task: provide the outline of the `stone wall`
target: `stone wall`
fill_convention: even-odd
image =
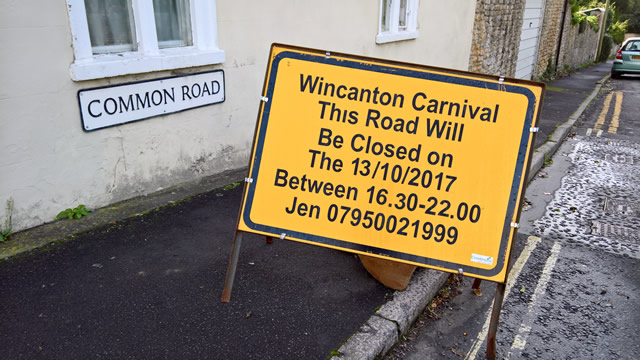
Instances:
[[[544,11],[544,18],[540,35],[539,43],[537,64],[533,70],[533,79],[539,79],[545,72],[551,60],[551,67],[555,66],[556,57],[562,26],[562,15],[565,8],[565,4],[567,0],[546,0]],[[565,24],[566,27],[570,22],[570,17]],[[566,10],[570,13],[570,7]]]
[[[478,0],[476,6],[471,53],[469,61],[469,71],[474,72],[512,77],[515,75],[523,18],[525,0]]]
[[[581,65],[595,60],[600,33],[595,31],[585,22],[580,25],[571,25],[571,12],[567,11],[564,28],[558,65],[558,72],[563,72],[566,70],[575,68]],[[602,31],[603,26],[600,26],[600,31]],[[599,21],[602,22],[602,16]]]

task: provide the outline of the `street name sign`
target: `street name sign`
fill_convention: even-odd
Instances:
[[[274,44],[271,49],[246,186],[237,230],[298,241],[417,265],[504,283],[512,243],[516,230],[544,88],[541,83],[496,77]]]
[[[78,96],[83,130],[87,132],[131,122],[223,102],[225,98],[224,72],[220,70],[156,79],[103,87],[78,90]]]

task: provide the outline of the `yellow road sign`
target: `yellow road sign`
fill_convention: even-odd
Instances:
[[[445,70],[274,44],[270,56],[247,183],[238,230],[262,234],[391,259],[450,272],[462,270],[465,274],[504,283],[507,262],[518,217],[534,134],[545,84]]]

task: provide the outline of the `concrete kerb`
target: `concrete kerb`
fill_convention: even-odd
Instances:
[[[527,181],[528,183],[535,177],[537,173],[544,165],[545,160],[551,158],[560,146],[562,142],[566,137],[574,124],[591,102],[598,94],[602,86],[609,78],[611,74],[607,74],[599,81],[592,92],[582,103],[574,113],[570,116],[568,120],[556,128],[549,140],[535,150],[533,155],[529,175]]]
[[[340,355],[332,356],[331,360],[360,359],[375,359],[384,355],[398,340],[400,335],[404,334],[447,280],[449,274],[434,270],[418,269],[415,273],[406,290],[394,293],[394,299],[384,305],[353,335],[337,350]],[[566,121],[556,129],[548,141],[542,145],[534,152],[527,182],[531,181],[543,166],[546,159],[551,157],[557,150],[576,121],[599,92],[603,84],[609,79],[610,74],[606,74],[598,83],[592,92]],[[392,332],[391,328],[397,330]]]
[[[373,359],[383,356],[398,340],[402,334],[406,332],[427,305],[447,280],[449,273],[422,268],[418,268],[414,273],[406,290],[395,292],[393,300],[386,303],[337,350],[340,355],[333,356],[332,360],[349,359]]]

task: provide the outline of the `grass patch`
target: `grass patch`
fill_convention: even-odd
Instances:
[[[235,182],[224,186],[223,189],[229,191],[227,190],[232,190],[238,187],[241,183],[242,182]]]
[[[562,92],[566,92],[570,90],[568,89],[561,88],[548,86],[547,85],[546,90],[551,91]]]

